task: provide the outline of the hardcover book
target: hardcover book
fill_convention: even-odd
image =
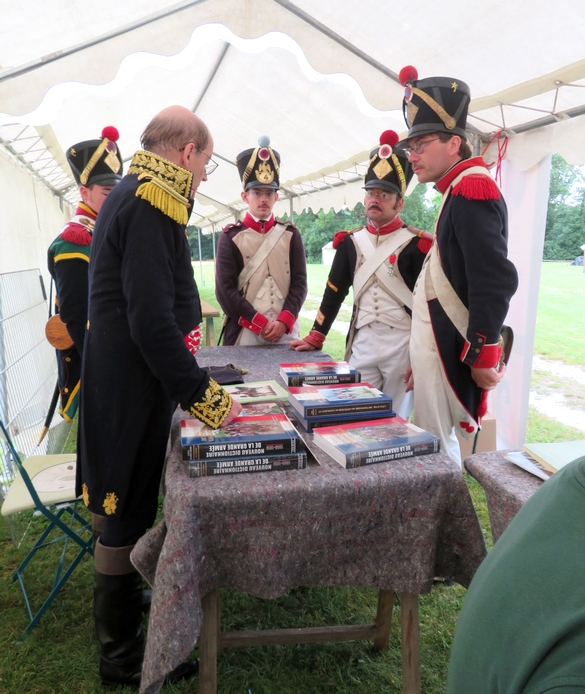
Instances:
[[[285,384],[289,386],[300,386],[304,384],[316,385],[327,384],[352,383],[360,382],[361,378],[360,372],[353,368],[346,362],[311,362],[301,363],[280,363],[280,374],[283,379]]]
[[[316,428],[331,426],[338,424],[361,422],[369,421],[380,418],[380,412],[368,413],[354,413],[335,415],[324,417],[317,417],[306,419],[301,417],[297,410],[291,410],[294,417],[294,423],[298,422],[307,432],[311,432]],[[384,413],[384,417],[395,417],[396,413],[392,410],[390,412]]]
[[[271,471],[304,469],[307,465],[307,456],[306,452],[291,454],[283,454],[263,456],[254,456],[234,458],[226,458],[215,460],[189,461],[189,471],[191,477],[200,477],[263,471]]]
[[[240,417],[247,416],[280,414],[284,413],[283,406],[278,402],[261,402],[259,403],[248,403],[242,404],[242,409],[239,415]]]
[[[569,441],[550,443],[527,443],[523,445],[523,449],[534,459],[547,469],[554,473],[562,468],[576,459],[585,455],[585,440],[577,440],[575,441]]]
[[[392,399],[366,382],[358,383],[311,386],[290,387],[288,399],[291,406],[305,419],[343,414],[350,414],[378,412],[383,417],[392,411]]]
[[[349,469],[369,464],[434,453],[440,451],[440,439],[397,416],[393,418],[388,418],[350,424],[343,424],[315,429],[313,433],[313,442],[341,465]]]
[[[269,380],[263,381],[223,386],[223,389],[227,392],[236,400],[242,404],[247,403],[253,403],[281,401],[286,401],[289,393],[278,383],[274,380]]]
[[[229,457],[246,456],[261,456],[284,453],[288,454],[302,452],[304,448],[296,430],[286,415],[282,413],[273,415],[258,415],[238,417],[225,427],[214,429],[195,419],[181,420],[181,439],[184,460],[209,460]]]
[[[506,455],[505,459],[532,474],[544,480],[548,480],[553,473],[547,469],[537,461],[535,460],[524,451],[520,451],[516,452],[511,452]]]

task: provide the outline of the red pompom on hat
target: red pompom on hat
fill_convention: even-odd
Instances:
[[[402,68],[398,76],[399,81],[402,86],[406,86],[407,83],[418,79],[418,72],[416,68],[410,65],[409,65]]]
[[[106,138],[111,141],[116,142],[119,138],[119,131],[113,126],[106,126],[102,131],[101,135],[102,139]]]
[[[380,145],[387,145],[393,148],[399,140],[399,136],[395,131],[391,130],[385,130],[380,136]]]

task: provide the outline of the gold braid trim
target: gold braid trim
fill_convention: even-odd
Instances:
[[[255,164],[259,148],[256,148],[252,154],[242,177],[242,181],[245,189],[245,186],[251,174]]]
[[[440,118],[448,129],[451,130],[456,126],[456,120],[428,94],[419,88],[413,87],[412,89],[413,93],[423,100]]]
[[[232,406],[232,398],[217,382],[210,378],[209,385],[204,394],[202,401],[196,402],[189,407],[188,412],[202,422],[215,429],[219,427],[230,411]]]
[[[104,138],[93,154],[80,176],[80,180],[81,184],[86,185],[90,174],[102,155],[106,147],[109,142],[109,138]]]
[[[188,220],[188,209],[192,206],[189,198],[193,174],[185,169],[161,157],[150,152],[139,151],[134,154],[127,174],[137,174],[140,181],[145,180],[137,189],[136,196],[144,199],[179,224],[185,225]]]
[[[397,174],[400,182],[400,189],[402,194],[404,194],[406,190],[406,181],[403,169],[397,156],[393,152],[391,157]]]

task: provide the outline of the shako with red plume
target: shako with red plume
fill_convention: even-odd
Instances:
[[[380,144],[370,152],[370,161],[365,179],[365,189],[377,188],[403,196],[413,174],[411,166],[402,152],[396,150],[395,147],[399,140],[398,134],[392,130],[385,130],[380,136],[379,140]]]
[[[103,186],[114,186],[122,179],[123,169],[122,158],[117,143],[119,136],[119,131],[113,126],[109,125],[103,128],[100,139],[83,141],[73,145],[67,150],[66,155],[77,185],[90,186],[95,184]]]

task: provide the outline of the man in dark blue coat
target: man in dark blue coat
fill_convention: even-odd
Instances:
[[[139,685],[144,646],[141,631],[141,578],[129,559],[134,544],[155,521],[159,488],[173,412],[178,402],[186,412],[215,428],[229,423],[242,407],[199,367],[190,348],[201,321],[201,309],[185,230],[196,189],[209,169],[214,142],[205,124],[191,112],[178,106],[165,109],[149,123],[142,136],[144,151],[135,152],[127,174],[106,200],[95,228],[90,268],[89,317],[83,356],[78,452],[81,477],[78,491],[91,511],[106,518],[102,534],[95,547],[94,613],[100,656],[100,678],[107,684]],[[194,664],[185,664],[177,676],[194,673]]]
[[[409,131],[403,146],[419,182],[433,182],[444,197],[436,225],[435,241],[414,290],[413,315],[410,349],[414,381],[414,420],[416,424],[441,438],[441,448],[461,465],[459,446],[454,429],[467,439],[475,434],[487,409],[487,392],[495,387],[504,375],[505,367],[501,362],[502,350],[500,335],[511,299],[517,288],[517,271],[507,256],[507,208],[500,191],[481,157],[472,158],[465,130],[470,93],[467,84],[453,78],[435,77],[419,80],[415,69],[409,66],[401,71],[400,80],[406,88],[404,108]]]

